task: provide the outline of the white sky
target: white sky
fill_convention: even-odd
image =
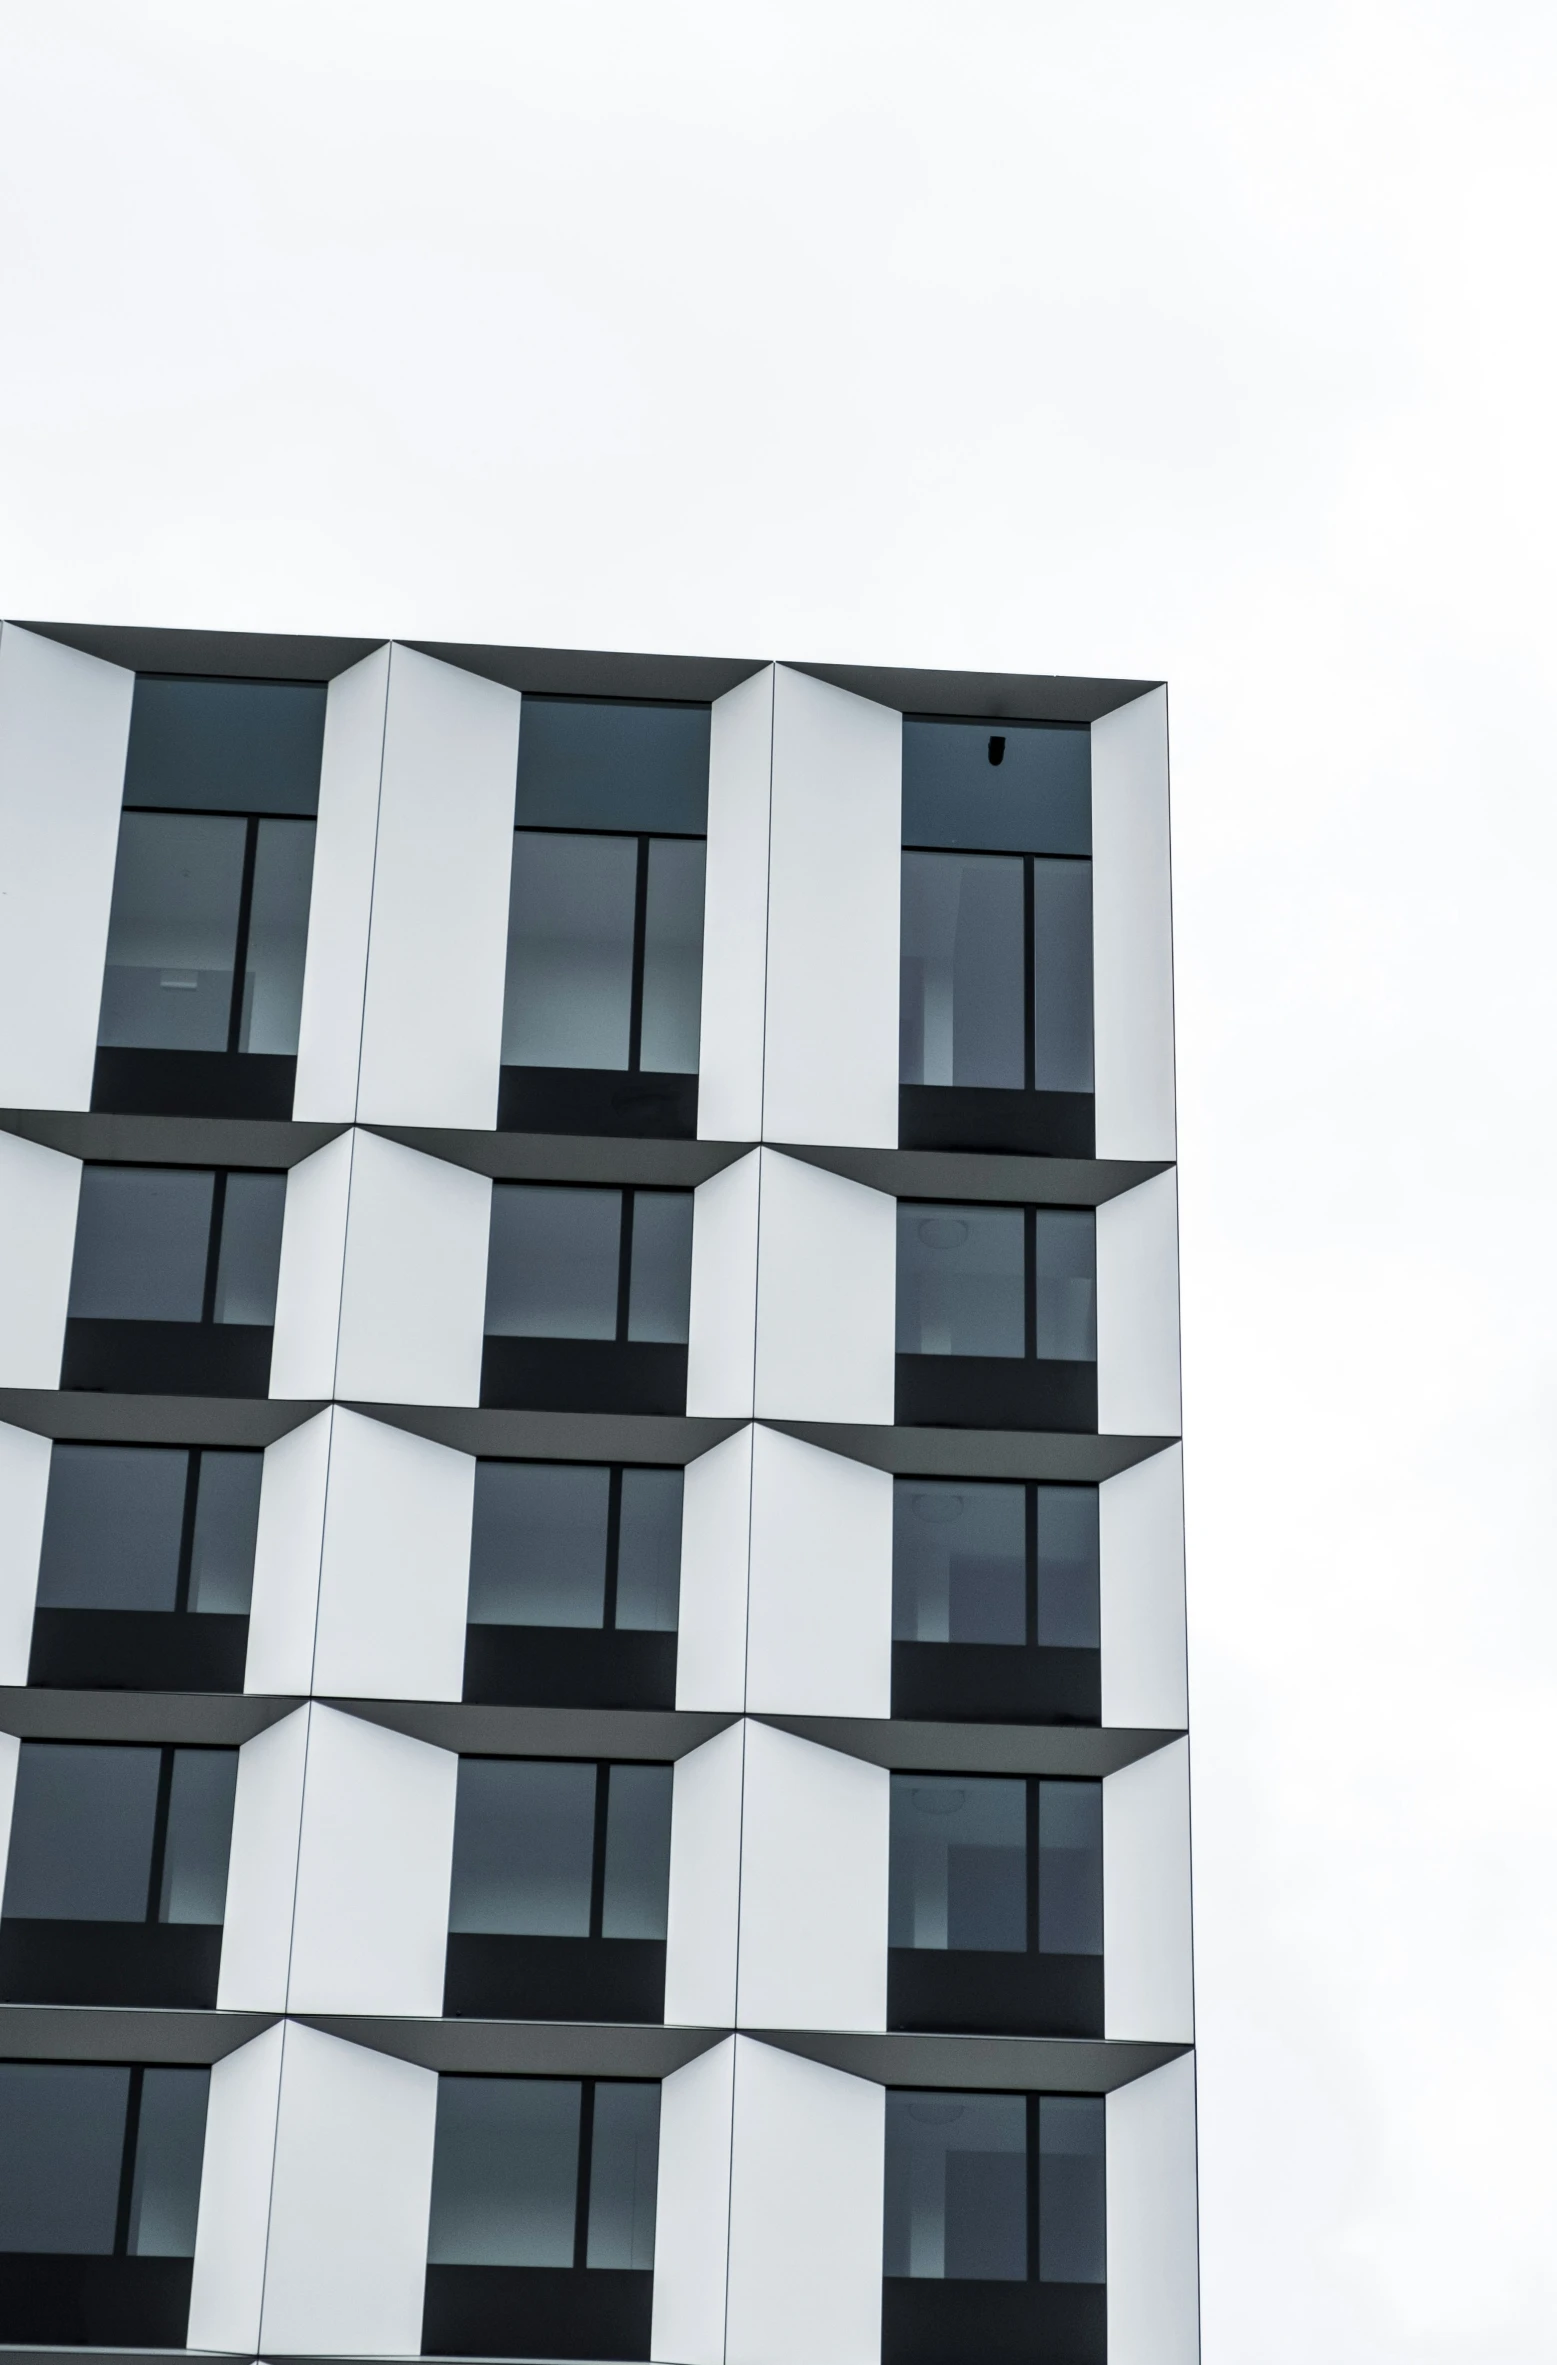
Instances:
[[[1557,18],[1538,5],[1241,4],[551,4],[5,0],[0,5],[0,606],[10,615],[359,632],[1168,677],[1174,732],[1197,1841],[1206,2354],[1210,2365],[1536,2365],[1557,2353],[1552,1504],[1553,802],[1553,223]]]

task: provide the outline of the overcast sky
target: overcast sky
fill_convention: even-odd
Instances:
[[[1174,759],[1207,2365],[1546,2365],[1557,2343],[1554,2045],[1553,1118],[1553,230],[1557,21],[1549,5],[1215,0],[533,4],[0,0],[0,608],[12,616],[449,637],[1169,678]]]

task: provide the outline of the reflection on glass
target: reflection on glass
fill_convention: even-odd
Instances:
[[[634,924],[638,851],[636,838],[518,830],[514,838],[502,1055],[505,1064],[625,1070],[629,1060]]]
[[[660,2090],[656,2082],[600,2082],[594,2088],[586,2263],[592,2269],[651,2270],[654,2263]]]
[[[158,1919],[164,1923],[215,1926],[223,1923],[237,1773],[236,1750],[182,1748],[174,1750],[168,1801]]]
[[[183,1169],[87,1164],[82,1172],[68,1313],[74,1318],[197,1322],[202,1318],[214,1184],[212,1173]]]
[[[1044,1953],[1099,1955],[1103,1952],[1103,1867],[1102,1790],[1099,1782],[1046,1780],[1039,1783],[1039,1876],[1038,1947]]]
[[[589,1936],[597,1770],[591,1763],[462,1758],[459,1766],[450,1917],[450,1931],[577,1937]]]
[[[622,1630],[672,1632],[677,1629],[684,1478],[681,1469],[627,1469],[622,1472],[615,1625]]]
[[[214,1318],[217,1323],[270,1326],[274,1323],[287,1180],[283,1173],[233,1172],[226,1175],[215,1291]]]
[[[688,1338],[693,1216],[693,1200],[691,1192],[640,1191],[633,1193],[631,1253],[627,1336],[630,1341],[685,1344]]]
[[[891,2091],[886,2095],[885,2275],[927,2279],[1025,2280],[1028,2274],[1027,2201],[1027,2106],[1023,2096]]]
[[[500,1183],[493,1190],[485,1322],[487,1335],[611,1340],[616,1336],[623,1193],[617,1190]]]
[[[268,819],[255,823],[255,848],[244,983],[237,1048],[244,1053],[295,1056],[298,1046],[315,836],[313,821]]]
[[[1093,1038],[1092,867],[1090,862],[1036,859],[1033,863],[1034,926],[1035,1088],[1046,1091],[1091,1093],[1093,1089]]]
[[[606,1591],[610,1479],[607,1467],[583,1464],[540,1464],[482,1461],[477,1463],[468,1618],[472,1623],[597,1628],[603,1624]]]
[[[1044,1209],[1036,1211],[1036,1353],[1039,1358],[1090,1361],[1096,1359],[1095,1217],[1090,1209]]]
[[[204,2068],[149,2067],[143,2070],[126,2248],[130,2256],[194,2257],[210,2073]]]
[[[581,2087],[577,2081],[444,2075],[439,2079],[428,2252],[428,2264],[569,2268],[574,2264],[578,2185]]]
[[[1026,1783],[1019,1779],[959,1778],[952,1780],[916,1775],[892,1776],[888,1943],[913,1949],[1025,1952],[1028,1946]]]
[[[247,826],[235,815],[129,812],[121,817],[98,1040],[102,1045],[223,1052],[228,1044]]]
[[[264,1455],[258,1452],[205,1448],[199,1456],[196,1514],[193,1528],[187,1606],[194,1613],[247,1615],[250,1607]]]
[[[38,1599],[39,1607],[172,1611],[176,1606],[189,1457],[186,1449],[82,1444],[60,1441],[53,1446],[41,1550]]]
[[[1096,1488],[1040,1485],[1037,1492],[1038,1570],[1037,1642],[1048,1647],[1095,1649],[1100,1647],[1099,1501]]]
[[[1023,1216],[1020,1209],[979,1205],[944,1205],[904,1201],[898,1207],[897,1346],[898,1353],[1021,1357],[1025,1347]]]
[[[894,1640],[1022,1645],[1027,1640],[1026,1521],[1025,1489],[1020,1485],[971,1482],[953,1486],[918,1480],[897,1480],[894,1490]]]
[[[615,1765],[610,1768],[601,1934],[605,1938],[664,1940],[667,1921],[672,1781],[671,1768],[661,1765]]]
[[[901,1081],[914,1085],[1022,1088],[1025,1081],[1023,862],[1016,856],[910,853],[903,857],[900,1009]]]
[[[0,2252],[107,2255],[114,2251],[131,2069],[120,2065],[0,2062]]]
[[[645,1071],[691,1074],[698,1070],[699,1054],[706,847],[701,839],[660,839],[650,841],[644,931],[640,1068]]]
[[[1041,2281],[1103,2285],[1106,2279],[1106,2110],[1101,2097],[1045,2096],[1039,2100],[1039,2271]]]

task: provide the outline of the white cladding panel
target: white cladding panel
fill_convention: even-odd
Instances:
[[[20,1741],[18,1736],[0,1730],[0,1896],[3,1894],[6,1873],[19,1759]]]
[[[259,2343],[284,2038],[284,2027],[279,2023],[216,2063],[211,2068],[187,2342],[188,2348],[255,2354]]]
[[[340,1327],[346,1231],[356,1135],[347,1131],[300,1161],[287,1174],[269,1389],[272,1398],[327,1398],[334,1393]]]
[[[731,2181],[727,2360],[736,2365],[880,2365],[885,2101],[882,2087],[745,2038],[737,2040]]]
[[[1115,2038],[1188,2043],[1194,2035],[1188,1740],[1182,1738],[1105,1778],[1103,1789],[1105,1978],[1105,2036]]]
[[[776,1151],[762,1151],[755,1409],[759,1418],[891,1424],[894,1416],[895,1380],[896,1201],[888,1195]]]
[[[685,1467],[676,1686],[676,1708],[737,1711],[744,1705],[747,1638],[747,1573],[750,1537],[753,1430],[748,1425]]]
[[[390,656],[386,645],[333,679],[328,687],[293,1114],[297,1120],[349,1119],[356,1113]]]
[[[0,627],[0,1007],[9,1017],[0,1049],[0,1106],[85,1110],[90,1102],[134,682],[134,673],[8,623]]]
[[[520,710],[519,693],[396,644],[391,651],[357,1113],[366,1122],[490,1128],[496,1120]]]
[[[1197,2365],[1200,2356],[1195,2081],[1194,2059],[1188,2055],[1109,2093],[1106,2104],[1108,2309],[1108,2365]]]
[[[313,1689],[322,1695],[457,1701],[462,1692],[475,1459],[427,1439],[337,1408],[330,1456]]]
[[[892,1482],[891,1475],[759,1425],[754,1432],[747,1705],[753,1712],[888,1717],[891,1692]]]
[[[239,1754],[217,1999],[218,2009],[282,2011],[287,2000],[310,1710],[302,1707],[242,1745]]]
[[[1182,1446],[1175,1444],[1105,1481],[1099,1490],[1102,1721],[1107,1726],[1180,1729],[1188,1722]]]
[[[750,1723],[747,1738],[741,1863],[738,2022],[753,2028],[884,2029],[886,2017],[889,1800],[888,1771],[765,1725]]]
[[[899,713],[780,665],[775,676],[763,1138],[797,1143],[896,1146],[898,1130],[902,722]]]
[[[757,1140],[761,1132],[774,675],[770,665],[712,703],[711,726],[698,1127],[702,1139]]]
[[[697,1187],[694,1193],[686,1411],[691,1416],[750,1416],[753,1398],[761,1155],[754,1150]]]
[[[1096,1156],[1169,1161],[1176,1156],[1171,893],[1168,786],[1167,692],[1159,687],[1091,725],[1095,997]]]
[[[326,1409],[264,1449],[245,1673],[245,1691],[256,1694],[306,1695],[312,1688],[321,1555],[334,1411]]]
[[[489,1178],[366,1132],[355,1134],[335,1393],[359,1401],[473,1406],[478,1403],[492,1186]]]
[[[0,1685],[26,1685],[53,1441],[8,1424],[0,1424]]]
[[[661,2081],[657,2207],[650,2356],[680,2365],[724,2365],[735,2038],[729,2038]]]
[[[739,1927],[745,1727],[737,1723],[674,1762],[666,1959],[665,2021],[670,2026],[728,2026],[734,2023]]]
[[[82,1162],[10,1133],[0,1131],[0,1386],[52,1390],[59,1387],[73,1254]]]
[[[262,2331],[262,2346],[271,2355],[415,2356],[420,2352],[438,2080],[436,2073],[290,2022],[286,2028]]]
[[[1176,1174],[1168,1171],[1101,1204],[1096,1211],[1099,1430],[1104,1433],[1176,1437],[1181,1425]]]

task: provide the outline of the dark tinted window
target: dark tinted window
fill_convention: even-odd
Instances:
[[[5,1918],[220,1925],[224,1908],[237,1764],[237,1751],[24,1741],[20,1749],[3,1906]]]
[[[206,2068],[147,2068],[97,2064],[0,2062],[0,2252],[181,2257],[193,2256],[209,2079]]]
[[[83,1169],[68,1312],[74,1318],[268,1325],[273,1324],[286,1188],[285,1174],[89,1164]]]
[[[499,1183],[493,1191],[485,1324],[487,1335],[682,1343],[688,1336],[692,1218],[692,1193]]]
[[[1088,1361],[1096,1357],[1095,1220],[1091,1209],[1020,1208],[901,1201],[898,1208],[897,1351],[901,1354],[966,1355]]]
[[[892,1775],[889,1944],[918,1950],[1097,1955],[1103,1951],[1102,1786],[1096,1781]]]
[[[1100,1637],[1098,1496],[1095,1487],[899,1478],[894,1487],[894,1639],[914,1642],[1039,1644],[1047,1647],[1097,1649]]]
[[[254,1451],[79,1444],[61,1441],[52,1450],[37,1599],[42,1607],[245,1614],[249,1607],[263,1457]]]
[[[1085,727],[994,721],[967,721],[906,717],[903,726],[903,841],[904,845],[1082,856],[1090,854],[1090,734]]]
[[[664,1939],[666,1926],[671,1795],[671,1769],[661,1766],[598,1766],[590,1762],[465,1758],[460,1762],[450,1912],[450,1931],[530,1936]]]
[[[703,834],[706,830],[710,725],[709,707],[556,699],[531,694],[522,702],[515,826]]]
[[[484,1461],[477,1463],[468,1618],[472,1623],[674,1632],[677,1623],[683,1474],[679,1469],[613,1469],[597,1465]]]
[[[652,2269],[660,2092],[657,2083],[453,2076],[439,2080],[428,2264],[548,2268]]]
[[[317,811],[327,692],[325,685],[143,676],[135,684],[124,793],[125,806],[171,807],[258,814],[314,815]]]
[[[1106,2278],[1106,2107],[1100,2096],[998,2095],[933,2091],[887,2093],[884,2272],[891,2277],[1102,2284]]]

